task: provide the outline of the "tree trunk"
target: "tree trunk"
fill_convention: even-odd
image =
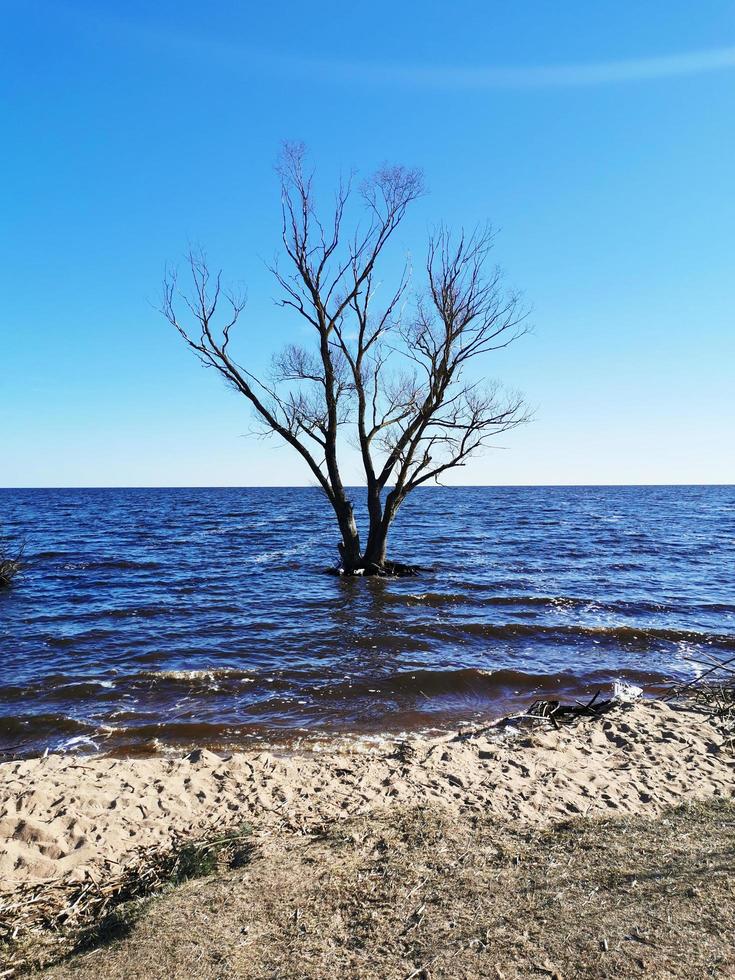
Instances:
[[[384,519],[383,509],[380,497],[380,490],[376,487],[368,487],[368,509],[370,521],[368,539],[364,556],[364,562],[367,569],[374,565],[380,568],[384,565],[386,557],[387,537],[388,526]]]
[[[338,546],[341,559],[346,572],[353,572],[362,566],[362,559],[359,535],[352,506],[347,499],[333,504],[342,536]]]
[[[419,570],[416,566],[406,565],[400,562],[387,561],[387,545],[389,529],[402,498],[394,492],[389,494],[384,508],[381,501],[379,492],[370,491],[368,499],[370,518],[370,525],[367,543],[363,554],[351,502],[345,497],[332,501],[342,536],[338,546],[343,572],[348,575],[361,574],[373,576],[413,575]]]
[[[410,573],[411,566],[406,566],[401,563],[387,562],[387,546],[389,530],[396,513],[403,499],[399,489],[394,488],[387,496],[384,505],[381,501],[379,491],[368,494],[368,506],[370,514],[370,529],[364,557],[364,565],[366,573],[377,574],[403,574]]]
[[[380,571],[384,568],[386,561],[387,540],[383,537],[382,541],[378,541],[373,543],[370,548],[366,549],[363,562],[366,571],[376,573]]]

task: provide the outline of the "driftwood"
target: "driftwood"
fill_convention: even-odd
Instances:
[[[709,653],[698,652],[696,657],[690,656],[685,658],[690,662],[705,669],[689,682],[675,686],[666,698],[667,701],[681,701],[702,711],[708,720],[719,730],[723,737],[723,745],[731,749],[735,749],[735,656],[725,660],[720,660]]]
[[[539,699],[532,704],[525,717],[533,719],[549,719],[555,728],[559,728],[560,723],[568,723],[583,717],[597,717],[613,707],[621,703],[617,698],[600,699],[601,692],[599,689],[587,703],[576,701],[572,704],[563,704],[557,700],[547,700]]]
[[[457,734],[452,741],[468,741],[492,732],[529,727],[546,726],[550,725],[557,729],[564,724],[573,724],[584,718],[597,718],[613,708],[624,706],[630,702],[615,696],[608,699],[601,699],[599,689],[586,703],[578,700],[570,704],[563,704],[557,700],[538,699],[524,712],[509,716],[486,726]]]

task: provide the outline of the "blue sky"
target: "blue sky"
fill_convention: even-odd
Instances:
[[[326,191],[340,171],[354,166],[366,174],[386,160],[423,167],[429,188],[399,233],[396,248],[420,257],[427,229],[440,219],[458,227],[489,219],[498,229],[497,258],[533,309],[534,333],[488,365],[488,373],[524,391],[536,410],[533,424],[503,437],[501,447],[456,474],[455,483],[735,483],[735,195],[735,4],[722,2],[564,3],[345,4],[145,2],[24,2],[2,2],[0,49],[2,149],[0,192],[0,486],[291,484],[311,482],[290,450],[252,437],[248,406],[196,363],[155,310],[163,267],[198,242],[232,281],[246,283],[250,298],[239,343],[240,359],[259,368],[298,328],[272,302],[275,288],[265,267],[278,245],[279,197],[273,166],[282,139],[306,140]]]

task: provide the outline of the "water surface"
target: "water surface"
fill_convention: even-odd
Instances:
[[[336,537],[323,496],[315,489],[0,490],[0,526],[9,537],[26,539],[27,565],[14,587],[0,594],[0,753],[7,755],[80,748],[138,751],[196,744],[215,747],[359,733],[439,729],[521,708],[538,696],[583,696],[622,677],[654,693],[673,679],[691,676],[698,660],[735,653],[735,488],[731,487],[670,487],[662,488],[426,488],[409,497],[394,529],[392,555],[428,566],[419,577],[399,580],[345,580],[319,572],[335,561]]]

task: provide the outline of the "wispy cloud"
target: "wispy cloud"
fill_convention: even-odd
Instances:
[[[75,6],[60,3],[52,9],[73,18],[77,27],[106,31],[118,41],[133,42],[195,60],[213,62],[221,68],[307,80],[415,88],[477,90],[600,86],[697,75],[735,70],[735,45],[680,53],[627,59],[529,66],[475,65],[443,65],[295,57],[254,47],[234,41],[189,35],[95,10],[93,14]]]
[[[170,44],[180,52],[200,57],[210,57],[223,66],[277,74],[285,77],[358,84],[433,89],[473,90],[510,89],[533,89],[596,86],[698,75],[735,69],[735,46],[661,56],[582,63],[528,66],[464,65],[433,65],[387,62],[334,60],[285,56],[261,50],[257,52],[237,43],[170,35],[165,38],[159,35],[160,42]]]
[[[735,46],[730,47],[663,56],[612,61],[523,67],[482,66],[444,67],[437,66],[357,64],[352,66],[341,64],[337,66],[341,74],[368,81],[391,82],[430,87],[473,89],[573,87],[631,82],[707,73],[735,69]]]

